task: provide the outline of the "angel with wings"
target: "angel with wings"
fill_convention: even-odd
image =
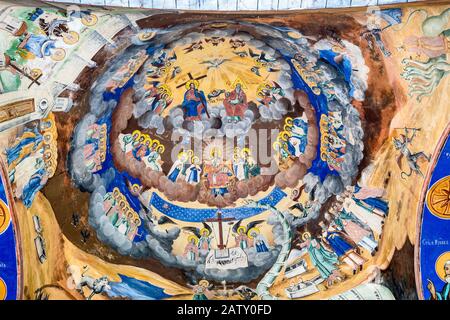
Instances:
[[[200,252],[204,253],[208,252],[211,248],[211,242],[212,238],[211,233],[212,229],[209,225],[203,222],[203,228],[191,227],[192,226],[183,227],[182,229],[189,232],[198,239],[197,245]]]
[[[253,231],[257,225],[265,221],[263,220],[259,220],[253,221],[249,223],[245,226],[241,226],[242,220],[243,219],[241,219],[233,225],[232,229],[235,234],[235,237],[236,247],[240,247],[242,249],[246,249],[252,246],[254,244],[250,236],[249,238],[250,231]]]

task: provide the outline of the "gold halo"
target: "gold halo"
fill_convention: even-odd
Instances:
[[[293,125],[293,118],[291,117],[286,117],[285,120],[285,124],[288,125]]]
[[[194,163],[195,161],[199,161],[199,157],[195,156],[194,155],[191,159],[191,162]]]
[[[144,42],[149,40],[153,38],[156,34],[156,32],[147,32],[143,31],[145,32],[141,32],[138,34],[138,38],[139,40]]]
[[[62,48],[56,48],[51,56],[51,59],[58,62],[63,60],[65,58],[66,54],[65,50]]]
[[[321,90],[319,87],[315,86],[316,87],[312,88],[313,93],[316,95],[320,95],[322,91]],[[314,85],[316,85],[315,82]]]
[[[289,137],[293,136],[292,135],[289,131],[283,131],[279,134],[280,140],[285,141],[287,141]],[[288,138],[285,138],[286,135]]]
[[[200,231],[200,235],[203,235],[203,232],[206,231],[207,232],[207,236],[211,235],[210,234],[210,231],[206,228],[202,228]]]
[[[139,130],[134,130],[132,133],[132,135],[133,137],[136,133],[138,136],[137,135],[138,139],[141,135],[141,132]]]
[[[41,69],[37,68],[33,68],[30,73],[31,77],[35,79],[36,79],[41,75],[43,74]]]
[[[9,226],[11,219],[10,211],[6,204],[0,199],[0,234],[4,233]]]
[[[291,38],[294,39],[298,39],[302,38],[302,35],[298,32],[294,31],[290,31],[286,34]]]
[[[179,151],[178,157],[177,155],[178,159],[182,159],[181,158],[186,156],[186,152],[182,151],[180,153]]]
[[[241,226],[237,229],[237,233],[239,234],[240,230],[243,230],[243,233],[246,233],[246,227],[242,226]]]
[[[197,89],[199,86],[199,81],[194,79],[192,79],[188,81],[185,86],[187,90],[188,89],[189,90],[190,89],[190,85],[193,83],[195,88]]]
[[[80,38],[79,34],[77,32],[73,31],[69,31],[69,32],[64,34],[63,37],[63,42],[68,45],[72,45],[78,42]]]
[[[231,88],[234,88],[232,89],[236,88],[237,84],[240,84],[242,89],[245,90],[247,89],[247,87],[245,83],[239,78],[237,78],[231,86]]]
[[[0,278],[0,300],[5,300],[7,295],[7,288],[6,284],[2,278]]]
[[[277,138],[277,142],[276,140],[273,144],[273,149],[275,150],[279,150],[281,148],[281,144],[278,140]],[[279,147],[276,147],[277,146]]]
[[[138,223],[136,225],[138,228],[141,224],[142,223],[140,218],[136,215],[136,219],[135,217],[134,221],[137,220],[138,220]]]
[[[161,150],[160,154],[164,153],[165,149],[165,146],[161,144],[158,144],[157,148],[156,146],[156,151],[161,148],[162,148],[162,152]]]
[[[98,20],[98,17],[94,14],[90,14],[83,16],[81,19],[82,24],[86,26],[92,26],[96,24]]]
[[[216,147],[215,147],[211,149],[210,154],[211,157],[214,157],[215,153],[217,152],[220,158],[222,155],[222,153],[220,149]]]
[[[198,245],[199,240],[197,236],[193,235],[190,235],[188,238],[188,240],[189,244],[193,239],[195,240],[195,244]]]
[[[302,236],[302,240],[305,241],[306,241],[306,240],[311,238],[311,236],[310,232],[307,231],[303,233]]]
[[[445,277],[444,264],[448,261],[450,261],[450,251],[448,251],[441,254],[436,261],[435,265],[435,269],[436,273],[441,280],[445,281]]]
[[[340,53],[344,52],[344,49],[337,45],[333,45],[331,49],[333,52]]]
[[[244,157],[246,155],[250,155],[251,153],[250,149],[248,148],[243,148],[241,151],[241,156]]]
[[[147,141],[149,141],[149,145],[152,145],[152,139],[150,137],[146,137],[144,141],[143,142],[144,145]]]
[[[204,279],[199,281],[199,286],[206,287],[206,288],[209,287],[209,281],[208,281]]]
[[[249,231],[248,229],[247,236],[251,239],[255,238],[251,235],[254,230],[256,233],[260,234],[260,232],[259,228],[255,227],[251,228]]]
[[[293,125],[287,124],[285,124],[283,128],[284,131],[288,131],[288,133],[291,129],[292,130]]]

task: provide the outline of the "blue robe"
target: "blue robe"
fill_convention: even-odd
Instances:
[[[46,36],[40,35],[36,35],[32,34],[24,47],[25,49],[39,58],[43,58],[46,56],[50,56],[52,51],[52,50],[56,48],[55,43],[56,42],[52,40]]]
[[[36,174],[31,177],[29,181],[25,186],[23,190],[22,196],[22,200],[24,204],[27,208],[30,208],[36,194],[43,186],[44,185],[41,185],[42,178],[45,173],[45,169],[41,169],[36,172]]]
[[[207,103],[206,98],[203,91],[199,91],[196,89],[194,89],[194,96],[201,100],[200,101],[188,100],[187,98],[189,91],[190,90],[186,91],[182,105],[182,107],[185,113],[185,117],[195,117],[199,116],[198,110],[198,106],[202,103],[204,107],[201,111],[201,115],[202,114],[206,112]]]
[[[179,174],[180,172],[180,170],[177,166],[168,177],[168,179],[172,181],[173,182],[175,182],[176,181]]]
[[[194,167],[190,169],[189,177],[188,178],[188,182],[192,182],[196,183],[200,180],[198,178],[198,173],[200,169],[196,167]]]
[[[21,152],[24,147],[30,144],[33,144],[33,148],[35,148],[43,139],[42,135],[36,130],[33,130],[36,135],[35,137],[28,137],[21,140],[15,145],[12,147],[8,149],[6,149],[7,161],[8,165],[9,165],[19,158]],[[32,130],[26,130],[29,132]]]
[[[326,237],[326,239],[332,248],[334,252],[338,255],[338,257],[344,256],[347,252],[353,249],[353,247],[341,236],[340,236],[338,232],[329,232]]]
[[[450,283],[446,283],[442,289],[441,292],[438,292],[436,289],[436,300],[450,300]]]
[[[378,209],[383,212],[386,213],[387,213],[389,208],[387,202],[381,199],[377,198],[369,198],[361,200],[355,199],[355,200],[358,205],[360,205],[360,203],[357,203],[362,201],[365,203],[373,209],[374,208]],[[355,187],[355,194],[362,188],[357,185]]]

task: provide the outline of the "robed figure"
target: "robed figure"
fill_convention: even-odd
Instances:
[[[226,114],[230,120],[235,122],[239,121],[243,118],[244,114],[248,107],[246,94],[242,89],[241,83],[237,83],[234,90],[226,93],[226,97],[224,101],[225,111],[226,109]]]
[[[203,91],[198,90],[198,82],[193,80],[186,83],[187,91],[185,92],[184,99],[182,104],[182,108],[184,112],[185,118],[187,120],[193,121],[197,120],[201,120],[201,114],[206,113],[207,103],[206,98]]]

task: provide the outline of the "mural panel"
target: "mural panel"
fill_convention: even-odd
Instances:
[[[2,166],[0,205],[0,299],[192,299],[196,300],[349,299],[449,299],[450,264],[449,233],[449,157],[448,126],[450,121],[449,94],[449,3],[445,1],[350,10],[247,13],[209,13],[79,7],[38,3],[28,5],[0,4],[0,143]]]

